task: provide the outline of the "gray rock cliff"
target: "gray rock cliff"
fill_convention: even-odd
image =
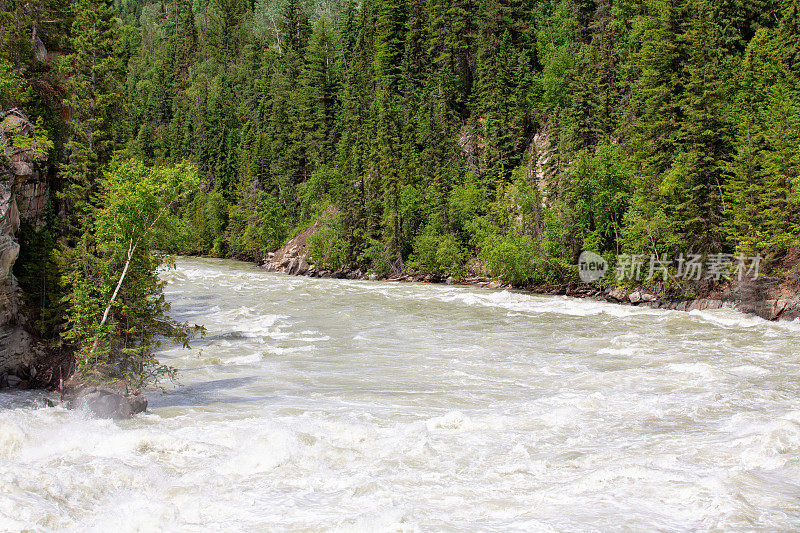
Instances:
[[[16,238],[21,218],[30,220],[37,225],[41,224],[48,199],[49,190],[46,181],[36,166],[34,147],[28,143],[14,143],[18,136],[32,137],[34,127],[24,114],[15,109],[0,112],[0,201],[0,376],[24,374],[30,375],[30,369],[41,352],[25,328],[25,320],[20,311],[21,294],[12,270],[21,250]]]

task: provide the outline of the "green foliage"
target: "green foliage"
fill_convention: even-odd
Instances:
[[[429,228],[414,239],[413,253],[407,265],[420,271],[442,277],[451,276],[462,276],[464,272],[463,265],[466,258],[466,251],[459,243],[453,235],[449,234],[441,235]]]
[[[283,211],[274,196],[260,190],[255,200],[255,205],[241,204],[231,206],[228,232],[232,255],[242,258],[254,260],[263,257],[266,252],[278,248],[283,242],[287,235],[287,230]]]
[[[29,94],[25,89],[24,80],[13,68],[10,62],[0,57],[0,109],[6,109],[19,104],[23,104],[28,100]]]
[[[467,179],[462,185],[457,184],[453,186],[449,201],[449,207],[453,229],[461,235],[463,240],[473,247],[477,246],[487,237],[487,231],[485,217],[487,209],[487,196],[486,191],[480,188],[473,179]]]
[[[309,240],[310,258],[320,268],[365,267],[377,273],[396,275],[405,267],[440,275],[462,275],[479,257],[490,274],[515,285],[574,281],[574,263],[583,248],[612,257],[618,253],[759,253],[779,262],[797,248],[800,235],[800,118],[798,9],[795,1],[726,2],[719,0],[642,1],[399,0],[354,2],[210,0],[157,3],[116,2],[118,18],[107,0],[37,1],[9,0],[0,17],[0,108],[19,106],[38,124],[34,134],[5,137],[4,164],[25,152],[53,165],[53,229],[41,234],[25,229],[31,246],[58,263],[59,276],[41,277],[41,262],[25,254],[18,268],[31,295],[42,296],[40,329],[78,350],[85,367],[124,367],[120,354],[132,349],[151,365],[145,346],[155,339],[160,290],[152,273],[159,263],[153,250],[257,259],[289,236],[318,224]],[[125,262],[132,235],[148,235],[130,258],[136,265],[104,323],[102,317]],[[142,226],[171,187],[183,188],[150,232]],[[109,166],[115,152],[133,161]],[[58,314],[70,322],[59,330]],[[33,279],[49,287],[35,290]]]
[[[101,207],[96,216],[96,234],[99,247],[106,245],[116,248],[120,245],[132,242],[149,249],[162,247],[167,244],[175,233],[177,222],[174,212],[184,198],[196,190],[199,185],[196,167],[185,163],[173,166],[148,168],[139,160],[126,160],[113,165],[109,174],[100,181]]]
[[[94,214],[95,232],[85,232],[74,248],[64,248],[62,259],[62,283],[65,288],[64,302],[67,310],[67,327],[62,338],[75,348],[79,368],[88,380],[124,379],[137,388],[174,372],[157,361],[153,350],[160,345],[159,335],[185,343],[191,335],[190,327],[172,322],[166,316],[168,306],[162,294],[163,283],[156,274],[166,260],[154,250],[167,244],[174,233],[177,223],[174,207],[198,185],[196,170],[191,166],[147,168],[140,161],[130,160],[115,164],[110,172],[99,182],[100,206]]]
[[[515,1],[367,2],[322,8],[296,1],[274,4],[222,0],[195,6],[198,17],[188,17],[184,8],[142,10],[140,50],[131,58],[127,85],[135,118],[127,136],[130,152],[155,161],[194,158],[207,185],[185,212],[186,251],[252,258],[275,246],[276,237],[322,219],[319,260],[339,265],[350,259],[382,272],[399,270],[405,264],[444,273],[513,234],[531,242],[564,280],[582,248],[604,253],[757,250],[781,255],[797,242],[794,218],[779,215],[795,210],[794,107],[798,101],[788,67],[796,36],[788,2],[763,9],[745,3],[732,10],[715,0],[623,2],[559,0],[534,4]],[[446,238],[453,265],[430,253],[438,237]],[[768,137],[754,150],[752,131]],[[331,223],[326,214],[333,205],[341,222]],[[276,206],[260,206],[263,192]]]
[[[624,227],[623,219],[628,207],[633,170],[630,162],[622,151],[620,146],[601,143],[590,153],[586,150],[579,151],[569,169],[566,177],[568,185],[562,192],[561,198],[570,212],[562,221],[569,220],[568,231],[576,244],[575,248],[619,252],[619,239]]]
[[[393,268],[393,255],[389,246],[384,242],[377,239],[368,239],[362,251],[358,256],[358,261],[367,266],[372,273],[379,275],[388,275],[394,273]]]
[[[11,119],[16,116],[10,115],[0,121],[0,165],[10,165],[21,158],[27,161],[34,162],[46,161],[54,145],[44,127],[43,121],[40,116],[35,126],[31,132],[27,133],[23,130],[23,125]]]
[[[548,277],[549,262],[540,245],[530,235],[521,235],[515,232],[504,235],[493,235],[485,240],[481,252],[481,258],[485,261],[488,272],[493,277],[515,286],[523,286],[534,283],[541,283],[547,281]]]
[[[797,244],[800,233],[800,204],[798,194],[798,170],[800,163],[800,94],[797,89],[797,75],[789,69],[783,34],[760,29],[748,45],[738,81],[742,89],[734,110],[739,120],[735,157],[727,166],[730,183],[726,191],[731,215],[726,225],[727,234],[737,243],[738,250],[744,253],[759,253],[768,257],[780,256]]]
[[[57,336],[64,310],[60,303],[62,297],[58,261],[54,252],[58,247],[58,235],[55,229],[53,212],[49,212],[45,218],[47,224],[37,227],[31,220],[23,219],[17,237],[20,244],[19,256],[14,265],[14,273],[19,283],[24,300],[25,312],[34,331],[38,338],[51,340]]]
[[[198,254],[210,254],[216,256],[222,256],[226,250],[225,232],[229,219],[228,204],[220,192],[201,192],[191,195],[185,206],[181,210],[181,230],[179,234],[183,244],[177,243],[177,247],[170,250]]]
[[[336,169],[326,165],[317,169],[306,182],[299,184],[297,188],[300,205],[301,219],[306,220],[326,210],[329,205],[339,203],[344,195],[345,186],[340,172]]]
[[[348,264],[350,259],[347,229],[341,215],[328,213],[320,223],[318,228],[309,238],[308,243],[310,260],[319,269],[336,270]]]
[[[66,184],[60,195],[61,199],[69,205],[70,229],[74,237],[80,233],[82,223],[78,216],[89,216],[103,168],[110,160],[114,146],[115,131],[118,126],[117,120],[121,109],[123,65],[118,53],[117,24],[111,4],[106,0],[74,0],[70,8],[75,15],[71,26],[70,53],[60,58],[58,66],[60,73],[66,80],[66,98],[63,103],[71,115],[69,125],[72,133],[65,145],[68,157],[61,169],[61,175]]]

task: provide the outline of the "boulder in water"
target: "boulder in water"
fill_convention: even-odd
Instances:
[[[71,409],[86,411],[96,417],[101,418],[127,419],[138,413],[146,411],[147,405],[147,399],[142,393],[131,394],[108,387],[94,386],[80,388],[68,404]]]

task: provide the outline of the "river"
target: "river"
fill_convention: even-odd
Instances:
[[[207,336],[188,349],[166,348],[161,359],[180,369],[180,388],[149,392],[150,410],[129,421],[92,420],[80,413],[42,407],[39,393],[19,392],[0,395],[0,529],[40,531],[274,531],[440,531],[780,530],[800,529],[800,324],[767,322],[725,310],[689,313],[643,309],[574,299],[441,285],[313,279],[265,273],[246,263],[207,259],[179,259],[177,269],[164,273],[174,316],[207,327]]]

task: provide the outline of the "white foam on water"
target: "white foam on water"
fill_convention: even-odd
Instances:
[[[800,526],[800,368],[794,348],[798,324],[774,324],[722,310],[684,314],[564,298],[458,287],[296,278],[261,272],[245,264],[218,260],[178,259],[178,269],[164,274],[175,314],[208,327],[208,335],[187,352],[171,347],[160,357],[181,369],[182,387],[163,396],[151,391],[151,411],[130,421],[101,421],[59,408],[44,408],[29,394],[0,396],[0,530],[66,531],[253,531],[276,530],[390,531],[739,530],[797,530]]]
[[[461,303],[471,306],[481,306],[499,308],[519,313],[536,314],[559,314],[580,317],[602,314],[615,317],[623,317],[660,314],[662,311],[641,307],[625,306],[591,300],[556,296],[544,296],[525,294],[508,290],[494,291],[469,292],[462,289],[437,289],[432,296],[420,296],[421,300],[432,298],[451,303]]]
[[[234,366],[239,365],[246,365],[255,364],[261,362],[264,357],[260,354],[249,354],[236,357],[232,357],[228,358],[221,362],[221,364]]]
[[[717,309],[706,311],[694,310],[687,312],[691,316],[700,319],[705,322],[728,328],[739,329],[758,329],[762,330],[767,334],[776,333],[783,334],[791,332],[800,334],[800,320],[794,320],[768,321],[760,317],[747,315],[731,309]]]
[[[770,371],[762,367],[754,365],[742,365],[731,368],[730,372],[739,376],[743,377],[756,378],[765,376],[770,374]]]

